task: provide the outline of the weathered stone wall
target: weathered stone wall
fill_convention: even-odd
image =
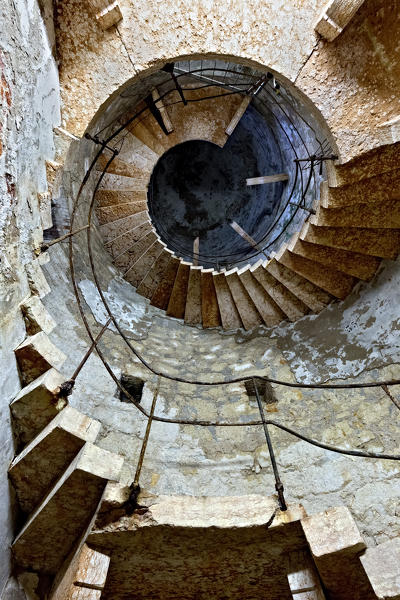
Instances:
[[[58,44],[61,61],[60,71],[63,103],[63,126],[71,132],[81,136],[95,114],[117,90],[135,76],[141,75],[148,69],[157,69],[167,61],[176,58],[203,56],[236,57],[257,66],[271,69],[292,82],[314,102],[330,126],[343,163],[361,153],[387,142],[386,128],[380,126],[399,115],[399,49],[396,41],[399,35],[398,0],[367,0],[342,34],[332,43],[319,38],[314,31],[314,23],[327,1],[302,2],[298,0],[246,3],[231,2],[167,3],[154,0],[139,6],[127,0],[120,0],[123,21],[104,33],[84,4],[76,0],[67,0],[58,5]]]
[[[45,159],[51,159],[53,155],[53,126],[59,123],[59,92],[57,71],[48,40],[48,34],[43,24],[38,4],[35,0],[16,0],[1,3],[0,12],[1,31],[0,46],[0,270],[0,371],[2,375],[0,382],[0,444],[1,448],[0,469],[0,595],[4,587],[10,570],[9,546],[14,534],[7,470],[14,453],[10,424],[9,403],[19,390],[20,386],[13,350],[24,338],[26,334],[19,304],[30,292],[24,266],[34,258],[33,250],[41,243],[41,232],[38,193],[46,191]],[[13,588],[6,597],[17,598],[17,591]]]

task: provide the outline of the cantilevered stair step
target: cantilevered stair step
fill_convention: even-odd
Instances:
[[[345,250],[383,258],[395,259],[399,253],[400,247],[400,229],[373,229],[330,227],[323,227],[310,224],[304,239],[311,243],[334,247]]]
[[[151,299],[156,289],[164,276],[165,271],[172,256],[172,252],[164,247],[152,266],[138,286],[137,292],[143,296]]]
[[[134,164],[126,162],[118,157],[115,157],[107,169],[107,173],[145,180],[150,177],[151,171],[148,167],[139,167]],[[100,156],[96,164],[97,170],[102,171],[104,170],[111,155],[106,152]]]
[[[362,280],[370,280],[375,273],[381,261],[378,257],[372,256],[311,243],[300,239],[296,243],[292,249],[293,253],[298,254],[304,257],[341,271]]]
[[[123,462],[122,457],[97,447],[87,442],[82,449],[32,515],[15,540],[12,547],[13,554],[17,564],[23,568],[52,575],[56,574],[72,547],[84,530],[97,507],[108,480],[118,481]]]
[[[146,190],[123,191],[99,189],[96,193],[96,209],[100,208],[127,203],[147,203],[147,194]]]
[[[219,307],[222,326],[225,330],[229,330],[241,328],[243,325],[238,310],[234,301],[224,273],[214,274],[214,283]]]
[[[400,196],[400,168],[389,172],[376,175],[373,177],[340,187],[329,187],[328,182],[322,182],[321,187],[320,202],[323,207],[328,208],[333,207],[350,206],[356,204],[383,203],[392,199],[398,199]]]
[[[146,106],[144,101],[137,106],[135,110],[139,110],[144,109],[144,112],[130,124],[127,127],[131,134],[133,135],[157,155],[159,156],[164,153],[165,149],[154,135],[153,130],[153,121],[158,125]]]
[[[332,296],[318,286],[308,280],[279,262],[274,258],[265,267],[266,271],[281,283],[307,306],[314,312],[318,313],[332,301]]]
[[[113,222],[121,218],[136,214],[144,211],[147,207],[147,203],[142,201],[143,202],[132,202],[117,204],[110,206],[102,207],[98,207],[96,210],[97,217],[100,225]]]
[[[184,317],[185,323],[192,325],[202,324],[201,297],[201,267],[191,265],[189,277],[187,294],[187,298]]]
[[[165,246],[157,237],[154,242],[148,247],[136,261],[126,275],[126,279],[136,288],[137,288],[165,247]]]
[[[372,150],[349,162],[335,167],[337,183],[339,185],[345,185],[372,178],[376,175],[386,173],[397,170],[399,166],[398,160],[400,144],[398,143],[379,147]]]
[[[355,278],[339,271],[303,257],[286,250],[278,261],[295,272],[321,287],[330,294],[339,299],[344,299],[350,293],[356,282]]]
[[[13,461],[9,469],[9,477],[15,490],[21,509],[28,514],[38,505],[40,501],[49,491],[51,487],[62,474],[81,449],[86,442],[94,442],[100,430],[101,423],[88,417],[70,406],[66,406],[63,410],[56,415],[52,420],[24,449]]]
[[[21,379],[24,385],[27,385],[42,375],[51,368],[59,369],[64,364],[66,357],[62,351],[50,341],[49,337],[42,331],[39,332],[26,338],[14,351]]]
[[[269,295],[265,289],[253,275],[250,270],[246,267],[246,270],[238,271],[239,278],[257,309],[257,310],[265,324],[270,327],[276,325],[283,320],[286,319],[286,315]]]
[[[355,204],[350,206],[335,208],[326,208],[320,207],[317,216],[313,218],[316,220],[316,225],[321,226],[361,228],[375,229],[373,228],[390,229],[400,228],[400,202],[398,198],[365,204]]]
[[[167,309],[167,315],[177,318],[184,319],[188,287],[190,271],[190,264],[182,261],[179,266],[174,283]]]
[[[126,191],[124,192],[135,191],[140,192],[146,189],[149,181],[149,177],[145,176],[134,178],[110,173],[106,173],[103,178],[99,189],[103,190],[112,191]]]
[[[130,247],[122,254],[114,259],[114,264],[118,266],[126,275],[131,271],[134,266],[136,262],[152,245],[157,239],[156,233],[152,230],[147,233]]]
[[[164,275],[153,294],[150,304],[158,308],[165,310],[167,309],[169,301],[180,262],[182,261],[176,257],[172,255],[164,272]]]
[[[51,369],[22,389],[11,403],[10,408],[12,416],[13,430],[14,434],[20,445],[24,445],[30,442],[44,428],[48,425],[67,404],[67,399],[60,396],[60,387],[67,379],[55,369]]]
[[[203,328],[209,328],[221,326],[221,319],[213,277],[212,269],[202,270],[201,277],[201,296],[202,320]]]
[[[270,296],[280,308],[290,321],[294,321],[300,318],[309,312],[309,307],[267,271],[262,264],[254,268],[256,269],[250,268],[253,275],[263,287]]]
[[[152,150],[129,131],[125,129],[124,134],[124,141],[118,157],[125,161],[125,162],[132,163],[137,167],[151,171],[154,167],[160,156]],[[125,118],[123,122],[127,122]]]
[[[138,225],[131,230],[118,236],[107,243],[106,247],[113,257],[116,258],[151,231],[152,227],[149,221],[147,221],[139,225]]]
[[[137,226],[146,222],[150,223],[150,219],[147,210],[142,212],[138,213],[121,218],[111,223],[107,223],[100,226],[100,230],[106,244],[107,244],[116,238],[132,230]]]
[[[247,330],[263,323],[263,321],[250,296],[239,277],[236,269],[232,272],[226,272],[226,280],[236,306],[244,327]]]

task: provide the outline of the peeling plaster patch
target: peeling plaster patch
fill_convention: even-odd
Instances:
[[[386,261],[386,265],[373,282],[361,286],[343,303],[333,304],[318,315],[304,318],[292,324],[285,324],[275,330],[272,337],[276,337],[278,346],[298,381],[309,383],[356,376],[365,370],[400,361],[400,343],[398,333],[400,322],[400,279],[399,262]]]
[[[136,303],[132,293],[132,288],[122,281],[115,279],[110,282],[107,292],[103,292],[111,311],[115,317],[118,324],[125,333],[137,337],[145,337],[147,331],[151,324],[146,315],[146,305],[141,302]],[[92,281],[86,279],[79,282],[79,287],[94,317],[100,324],[104,325],[107,321],[109,316],[96,287]],[[112,324],[108,327],[115,332],[117,332],[116,327]]]

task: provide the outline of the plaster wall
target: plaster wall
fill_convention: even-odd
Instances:
[[[53,126],[59,123],[59,91],[57,70],[52,54],[38,4],[35,0],[6,1],[0,4],[1,33],[0,42],[0,262],[0,508],[0,595],[5,585],[10,571],[9,545],[14,535],[7,470],[14,453],[10,424],[9,403],[21,388],[13,350],[26,336],[25,327],[19,307],[20,302],[31,294],[24,266],[34,258],[33,249],[38,247],[42,236],[39,209],[38,192],[46,192],[45,159],[53,158]],[[5,592],[4,598],[17,598],[16,588],[9,592]]]

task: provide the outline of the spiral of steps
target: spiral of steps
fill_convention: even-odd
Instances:
[[[221,327],[225,330],[241,328],[248,330],[259,325],[274,326],[285,320],[294,321],[307,314],[319,312],[332,301],[345,299],[359,280],[368,281],[373,277],[382,259],[395,259],[400,251],[399,169],[395,160],[385,156],[385,148],[359,159],[357,165],[358,180],[354,181],[353,163],[328,168],[328,180],[321,183],[319,204],[315,206],[316,214],[308,217],[300,230],[267,259],[263,257],[254,264],[217,271],[194,264],[174,254],[159,237],[149,215],[147,203],[147,189],[153,169],[160,157],[169,149],[188,140],[205,140],[223,147],[239,122],[252,98],[237,94],[225,95],[223,99],[217,97],[224,92],[219,86],[205,90],[196,88],[185,92],[198,101],[206,94],[214,98],[193,102],[182,108],[178,93],[168,100],[168,109],[159,101],[159,107],[168,136],[161,128],[154,116],[148,112],[131,123],[125,133],[123,149],[111,163],[96,194],[96,212],[102,237],[115,265],[139,293],[150,300],[150,304],[165,311],[167,315],[204,328]],[[104,151],[97,168],[103,171],[111,155]],[[158,93],[155,88],[151,97],[157,102]],[[135,107],[135,113],[146,105]]]

